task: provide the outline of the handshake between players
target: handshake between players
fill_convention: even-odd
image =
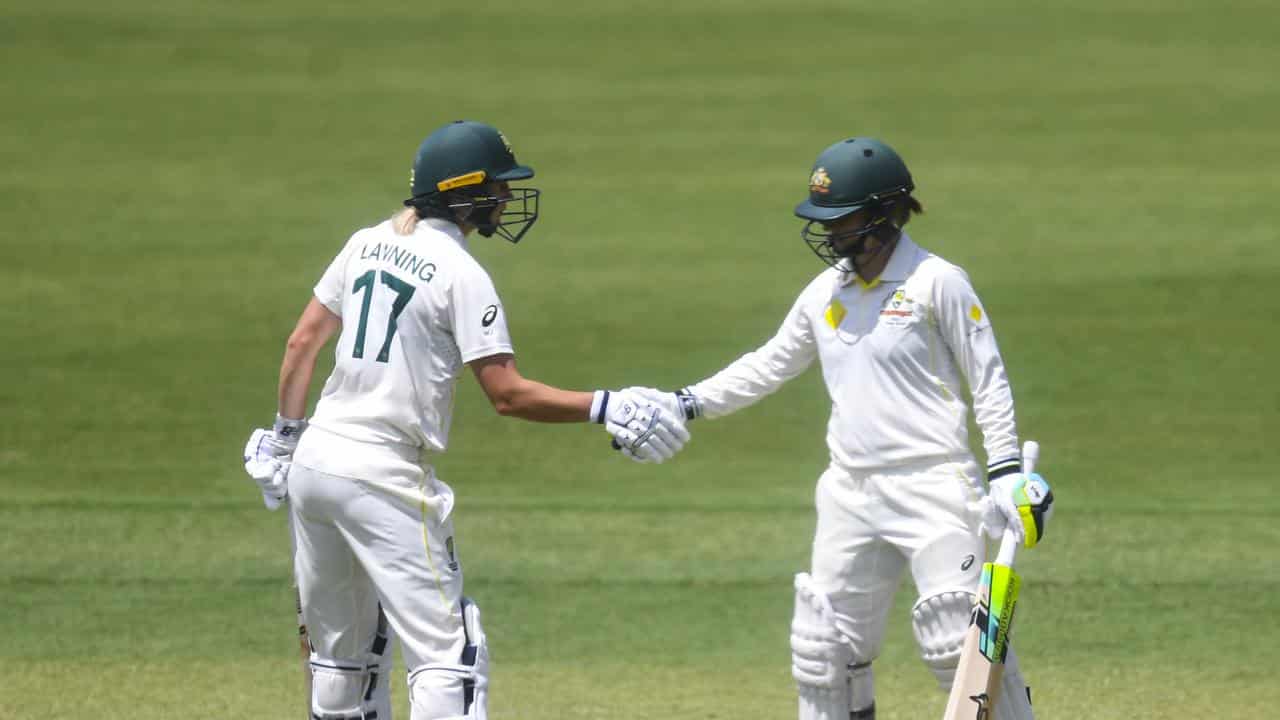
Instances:
[[[686,421],[697,416],[681,409],[680,401],[675,393],[664,393],[656,389],[636,387],[618,391],[594,391],[588,420],[602,425],[611,437],[611,447],[635,462],[643,463],[661,463],[671,459],[682,450],[690,438]],[[294,452],[307,423],[278,416],[272,429],[260,428],[253,430],[242,453],[246,472],[259,486],[265,506],[271,510],[277,510],[288,496],[287,478]]]

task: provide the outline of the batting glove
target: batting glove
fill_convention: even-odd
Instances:
[[[617,391],[597,391],[594,396],[591,411],[591,420],[603,424],[612,437],[613,446],[631,459],[643,463],[660,463],[670,459],[681,450],[690,437],[681,420],[629,390]]]
[[[670,415],[688,422],[701,417],[703,413],[701,401],[686,387],[674,392],[664,391],[654,388],[634,386],[625,390],[634,393],[646,401],[656,405]]]
[[[1054,498],[1050,486],[1042,476],[1034,472],[1029,474],[1013,473],[1000,476],[990,482],[988,495],[984,508],[983,529],[992,539],[999,539],[1006,527],[1012,530],[1018,542],[1029,548],[1034,547],[1042,538],[1053,511]]]
[[[278,454],[279,445],[276,441],[274,431],[260,428],[254,430],[246,444],[243,455],[245,470],[257,484],[262,492],[264,504],[268,510],[277,510],[287,497],[287,475],[291,465],[291,454]]]

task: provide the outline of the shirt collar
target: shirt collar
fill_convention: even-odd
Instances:
[[[916,256],[920,247],[914,243],[904,230],[902,231],[890,259],[881,275],[877,279],[884,282],[901,282],[905,281],[915,263]]]
[[[464,248],[467,249],[468,245],[465,235],[457,224],[441,218],[430,217],[421,220],[433,229],[447,235]]]

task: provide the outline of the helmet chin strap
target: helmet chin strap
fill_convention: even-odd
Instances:
[[[473,202],[467,206],[451,205],[455,221],[460,225],[465,224],[472,226],[484,237],[490,237],[495,234],[498,228],[498,223],[485,221],[492,220],[492,213],[486,211],[492,211],[494,206],[487,207]]]

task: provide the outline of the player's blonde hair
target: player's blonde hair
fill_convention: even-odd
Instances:
[[[391,219],[394,231],[399,235],[405,236],[410,235],[414,232],[416,225],[421,218],[418,214],[416,208],[410,207],[406,207],[394,213]]]

